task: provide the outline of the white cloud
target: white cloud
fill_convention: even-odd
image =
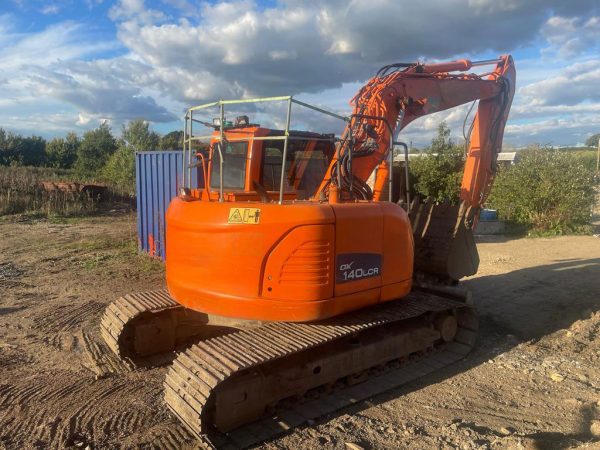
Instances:
[[[74,22],[63,22],[52,25],[38,33],[24,34],[15,33],[12,29],[0,30],[0,42],[5,42],[0,51],[0,66],[5,74],[15,71],[25,66],[34,65],[43,67],[56,62],[72,60],[114,48],[115,43],[110,41],[106,42],[97,42],[83,36],[84,29],[82,25]]]
[[[53,14],[57,14],[60,10],[60,7],[56,4],[46,4],[40,11],[41,13],[47,15]]]
[[[559,116],[564,117],[574,115],[596,114],[600,114],[600,102],[594,103],[583,103],[575,105],[561,105],[543,106],[526,104],[520,104],[512,108],[511,113],[511,119],[532,119],[550,116],[556,117]]]
[[[546,39],[550,45],[545,51],[546,54],[555,54],[560,57],[564,58],[568,58],[599,49],[600,39],[600,16],[584,17],[568,17],[554,16],[549,18],[542,28],[542,34]]]
[[[143,93],[136,81],[135,74],[142,80],[144,67],[140,67],[139,63],[122,60],[81,62],[64,65],[64,67],[52,70],[36,69],[29,78],[32,88],[38,95],[51,97],[72,105],[87,116],[95,116],[108,118],[119,121],[143,117],[155,122],[166,122],[177,120],[176,116],[157,104],[153,98]],[[127,71],[128,77],[118,77]]]
[[[160,0],[165,4],[169,5],[180,10],[185,13],[189,15],[197,13],[200,7],[194,5],[194,4],[187,0]]]
[[[298,94],[339,112],[349,111],[348,101],[362,83],[384,64],[421,58],[431,60],[458,57],[484,58],[537,45],[545,48],[544,59],[536,58],[516,62],[519,86],[506,138],[516,140],[527,137],[538,122],[542,130],[570,115],[578,126],[564,127],[563,139],[570,139],[583,128],[595,125],[588,118],[599,111],[600,60],[589,55],[590,49],[598,49],[600,14],[597,0],[449,0],[426,4],[409,0],[331,0],[327,2],[282,0],[266,7],[251,0],[200,2],[196,0],[163,0],[151,4],[142,0],[117,0],[108,14],[115,21],[120,44],[128,53],[124,56],[92,60],[91,56],[109,49],[99,40],[89,39],[82,24],[63,22],[36,33],[19,34],[11,27],[11,19],[0,15],[0,64],[7,69],[9,85],[0,83],[0,97],[9,93],[17,99],[29,92],[68,104],[75,113],[63,115],[81,126],[94,123],[100,117],[110,117],[116,122],[142,116],[154,121],[173,121],[185,106],[223,98]],[[429,116],[408,126],[405,134],[422,145],[429,142],[442,118],[447,120],[458,138],[465,108]],[[294,117],[300,127],[333,127],[301,111]],[[162,4],[186,15],[172,18],[158,8]],[[266,123],[268,115],[262,107],[252,111]],[[574,58],[569,68],[564,68],[566,56]],[[91,7],[103,0],[86,0]]]
[[[560,146],[563,142],[563,136],[565,132],[569,132],[574,139],[569,143],[583,142],[589,134],[590,129],[596,130],[600,129],[600,116],[596,115],[574,115],[573,117],[565,118],[552,118],[533,123],[511,124],[507,126],[506,133],[510,136],[516,135],[526,137],[525,142],[530,142],[547,143]]]
[[[172,121],[177,118],[145,93],[141,87],[147,66],[123,58],[85,62],[81,60],[102,51],[113,50],[117,45],[114,41],[106,40],[97,42],[94,36],[89,34],[82,24],[71,22],[63,22],[52,25],[38,32],[26,34],[15,32],[14,27],[8,25],[9,21],[0,17],[0,43],[4,44],[0,50],[0,65],[3,77],[0,87],[0,127],[10,127],[20,123],[20,128],[29,127],[42,115],[38,111],[46,108],[59,102],[59,107],[69,112],[47,114],[53,118],[40,128],[53,132],[75,126],[92,124],[91,119],[106,117],[122,122],[135,117],[145,117],[160,122]],[[23,116],[20,121],[16,120],[15,111],[19,111]],[[141,77],[138,86],[134,73]]]
[[[20,115],[14,114],[0,114],[0,118],[3,128],[11,130],[18,130],[22,133],[40,135],[63,135],[76,129],[77,121],[77,115],[70,112],[56,112],[52,113],[48,112],[34,112],[27,116],[27,120],[24,120]]]
[[[77,125],[84,125],[84,126],[90,123],[92,119],[92,117],[84,113],[79,113],[78,116]]]
[[[506,2],[486,0],[455,0],[437,3],[434,11],[413,0],[355,0],[351,2],[335,0],[325,3],[313,1],[295,2],[282,0],[275,7],[262,9],[252,0],[244,0],[201,4],[199,15],[193,23],[184,19],[177,21],[135,20],[136,16],[152,15],[141,0],[122,0],[113,9],[118,28],[118,37],[127,48],[148,66],[159,83],[170,88],[164,91],[177,100],[186,103],[243,95],[276,95],[315,92],[338,87],[343,84],[366,79],[382,65],[394,61],[425,57],[430,59],[503,52],[532,43],[539,37],[538,33],[552,11],[569,14],[581,8],[581,1],[569,5],[557,0],[513,0]],[[186,87],[182,81],[175,84],[169,72],[177,72],[182,80],[195,79],[194,87]],[[188,1],[162,0],[170,4],[177,3],[182,9],[190,6]]]
[[[575,105],[587,101],[591,101],[600,102],[600,59],[591,59],[587,61],[577,63],[566,67],[557,75],[535,82],[523,87],[519,91],[520,94],[527,98],[531,105],[546,105],[550,106],[561,105]]]
[[[113,20],[132,20],[144,23],[152,23],[159,20],[165,19],[165,15],[161,11],[145,8],[145,0],[119,0],[109,9],[109,17]]]
[[[282,60],[293,59],[297,58],[297,52],[293,50],[273,50],[269,52],[269,57],[274,60]]]

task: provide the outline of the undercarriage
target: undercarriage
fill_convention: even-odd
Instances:
[[[468,295],[456,288],[429,288],[425,287],[402,299],[323,321],[310,323],[262,322],[229,319],[188,310],[178,304],[163,290],[123,296],[108,307],[102,320],[102,335],[111,349],[131,366],[144,366],[171,363],[164,382],[166,404],[190,431],[206,444],[222,448],[247,447],[314,419],[408,382],[459,360],[469,352],[474,344],[478,323]]]

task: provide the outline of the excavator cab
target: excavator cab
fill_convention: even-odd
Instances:
[[[333,203],[319,195],[319,189],[334,159],[336,148],[335,135],[291,130],[288,119],[285,130],[268,129],[252,123],[245,117],[234,124],[227,121],[224,114],[212,123],[210,135],[199,137],[190,132],[186,135],[187,153],[183,193],[171,202],[166,217],[166,277],[169,293],[176,301],[190,309],[216,315],[243,319],[300,322],[323,319],[381,302],[398,299],[410,292],[412,283],[413,255],[412,238],[407,213],[398,204],[361,200],[345,203]],[[200,170],[207,182],[202,186],[190,186],[191,170]],[[208,151],[200,152],[192,145],[202,138],[209,142]],[[198,110],[191,110],[188,123],[209,123],[195,118]]]
[[[196,156],[201,160],[196,164],[206,175],[206,182],[203,187],[194,189],[193,196],[219,201],[222,168],[224,196],[228,199],[258,200],[267,202],[276,200],[282,187],[284,200],[308,200],[314,196],[329,166],[335,150],[333,135],[296,131],[289,131],[289,138],[282,184],[282,171],[285,142],[283,138],[285,134],[285,130],[273,130],[254,125],[241,127],[224,127],[224,143],[221,147],[219,130],[214,132],[210,145],[202,154]],[[221,156],[224,163],[221,169]]]

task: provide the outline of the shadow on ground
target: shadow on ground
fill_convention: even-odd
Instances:
[[[480,365],[509,350],[523,341],[537,341],[582,319],[589,319],[591,314],[600,310],[600,258],[560,260],[552,264],[522,269],[502,274],[478,277],[464,282],[463,286],[472,291],[480,318],[480,339],[473,352],[464,360],[402,387],[381,394],[374,398],[337,412],[326,420],[346,414],[358,414],[366,409],[440,382]],[[534,440],[537,450],[565,449],[582,442],[595,442],[589,431],[591,421],[597,418],[591,408],[587,406],[579,410],[580,429],[576,433],[568,434],[557,432],[539,432],[520,436]],[[483,427],[488,435],[499,435],[497,431],[475,424],[463,423],[462,426],[476,430]],[[508,339],[511,334],[517,338]]]

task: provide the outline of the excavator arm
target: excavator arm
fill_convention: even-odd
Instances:
[[[501,148],[503,133],[515,89],[515,69],[511,55],[505,55],[496,60],[475,62],[464,60],[433,64],[395,64],[383,67],[352,99],[353,111],[333,160],[317,194],[334,202],[343,199],[370,199],[379,200],[389,172],[388,156],[395,136],[411,122],[419,117],[478,100],[479,104],[468,141],[468,149],[461,189],[461,200],[473,207],[479,207],[487,195],[494,177],[497,155]],[[466,73],[471,67],[495,64],[494,71],[481,75]],[[373,192],[366,182],[376,166],[378,169]]]

